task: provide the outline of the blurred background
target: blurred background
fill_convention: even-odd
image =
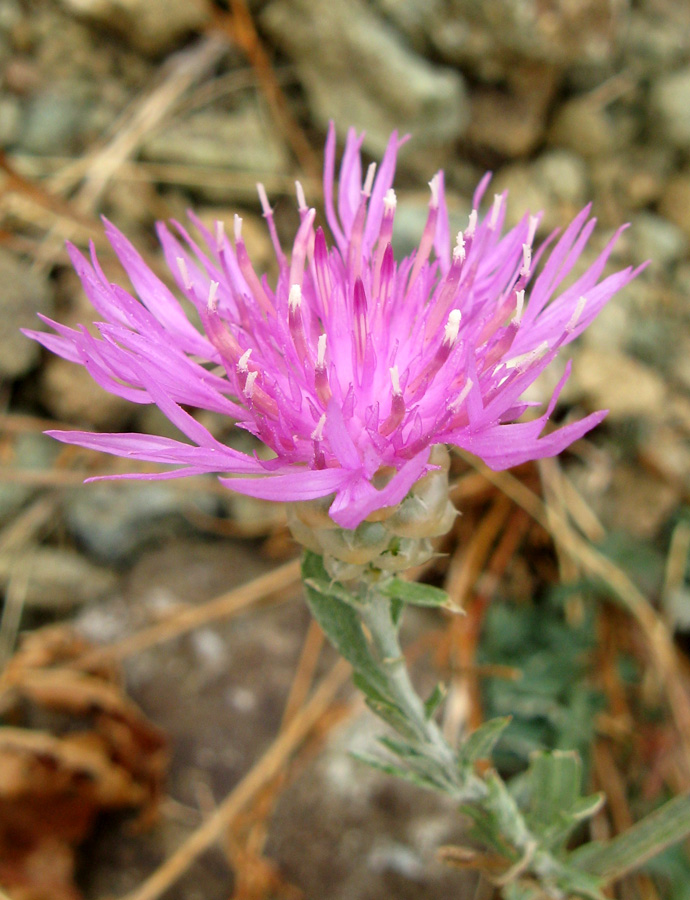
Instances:
[[[96,243],[105,272],[119,278],[98,217],[108,216],[164,275],[152,228],[156,219],[185,218],[190,207],[205,221],[243,215],[245,237],[257,271],[274,271],[254,184],[263,182],[286,237],[297,224],[294,178],[320,210],[322,145],[331,118],[342,142],[349,125],[366,131],[364,152],[377,159],[393,128],[412,136],[400,154],[395,242],[401,254],[413,249],[426,217],[429,178],[444,168],[452,225],[464,228],[473,189],[486,170],[495,172],[490,192],[509,190],[508,224],[543,209],[540,237],[565,224],[590,200],[599,223],[585,262],[627,221],[610,267],[653,261],[573,347],[574,369],[557,414],[562,418],[605,406],[611,415],[562,462],[524,467],[509,480],[493,479],[467,459],[455,461],[454,496],[464,514],[426,578],[445,587],[470,610],[462,623],[421,614],[408,625],[421,680],[443,677],[451,686],[445,724],[451,734],[490,715],[515,714],[500,751],[502,769],[518,773],[536,747],[578,747],[592,787],[609,792],[609,807],[595,822],[596,836],[612,835],[669,795],[690,787],[690,705],[688,701],[690,473],[690,6],[682,0],[56,0],[0,0],[0,590],[0,887],[13,900],[68,900],[137,894],[146,876],[204,823],[265,750],[277,753],[281,765],[214,834],[209,850],[164,884],[170,898],[292,898],[364,899],[473,897],[474,878],[435,862],[436,848],[461,838],[455,814],[441,802],[368,771],[347,756],[346,748],[366,742],[373,726],[346,691],[325,700],[319,725],[288,750],[275,747],[281,725],[303,714],[310,685],[334,664],[300,603],[292,543],[280,507],[230,495],[211,478],[183,482],[81,485],[86,475],[127,470],[127,463],[56,444],[41,433],[53,425],[173,433],[159,412],[104,394],[82,368],[44,354],[18,330],[37,327],[37,312],[72,325],[92,318],[63,242]],[[624,898],[690,898],[690,869],[681,848],[622,888]],[[226,420],[204,413],[204,421],[220,438],[251,450]],[[244,601],[228,590],[274,572]]]

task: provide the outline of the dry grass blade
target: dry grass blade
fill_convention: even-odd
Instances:
[[[323,632],[316,621],[312,619],[310,623],[285,707],[281,725],[281,729],[285,728],[305,702],[312,684],[318,662],[325,639]]]
[[[590,574],[601,579],[636,620],[647,643],[651,659],[656,667],[682,746],[686,780],[690,784],[690,702],[681,679],[677,654],[671,637],[662,618],[630,579],[625,572],[573,530],[570,524],[554,513],[550,522],[545,504],[536,494],[507,472],[495,472],[463,451],[459,454],[490,481],[523,508],[549,532],[553,521],[558,524],[558,539],[571,556]]]
[[[212,845],[237,815],[264,785],[276,776],[284,766],[287,759],[298,747],[324,714],[349,676],[351,667],[340,659],[317,688],[310,699],[280,733],[264,755],[218,807],[214,813],[145,881],[136,890],[126,895],[121,900],[156,900],[176,882],[198,856]]]
[[[87,669],[104,661],[121,660],[150,647],[182,635],[209,622],[231,616],[253,604],[272,595],[296,585],[300,579],[300,560],[294,560],[229,592],[199,606],[185,609],[162,622],[143,629],[118,642],[92,651],[77,659],[73,664],[79,668]]]

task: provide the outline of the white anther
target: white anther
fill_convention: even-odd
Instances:
[[[325,358],[327,342],[327,338],[326,334],[321,334],[318,339],[317,344],[317,365],[320,369],[324,368],[325,364]]]
[[[211,310],[215,311],[218,305],[217,294],[219,283],[214,281],[210,281],[207,303],[207,307]]]
[[[389,369],[393,391],[394,395],[401,395],[402,393],[399,377],[398,367],[395,365]]]
[[[495,194],[491,212],[489,226],[492,230],[496,227],[504,198],[499,194]]]
[[[215,220],[215,236],[216,246],[219,251],[222,249],[225,243],[225,229],[224,222],[220,220]]]
[[[235,214],[234,219],[234,234],[236,242],[242,240],[242,219],[239,215]]]
[[[191,290],[192,286],[189,276],[188,268],[187,267],[186,262],[183,257],[178,257],[177,260],[178,269],[182,280],[183,286],[185,290]]]
[[[473,381],[469,378],[463,387],[461,392],[449,405],[449,410],[454,413],[457,412],[465,400],[473,386]]]
[[[530,216],[529,221],[527,241],[528,244],[532,245],[535,237],[538,226],[540,221],[538,216]]]
[[[288,302],[290,312],[294,312],[301,306],[302,298],[302,294],[301,287],[297,284],[293,284],[290,288]]]
[[[376,163],[372,162],[368,167],[362,191],[363,194],[368,197],[370,196],[373,185],[376,169]]]
[[[468,226],[465,232],[465,236],[469,238],[473,237],[476,229],[478,218],[478,213],[476,209],[474,209],[470,212],[468,222]]]
[[[272,214],[272,212],[264,185],[258,182],[256,186],[263,212],[267,216]]]
[[[249,400],[252,396],[255,382],[258,376],[258,371],[253,371],[248,373],[245,384],[244,389],[244,394]]]
[[[457,309],[453,309],[449,314],[446,326],[445,327],[443,342],[453,347],[459,332],[459,328],[462,316],[461,312]]]
[[[525,370],[533,363],[544,356],[549,350],[549,346],[547,341],[543,341],[538,347],[530,351],[505,362],[505,366],[509,369],[518,368]]]
[[[580,319],[586,305],[586,299],[584,296],[580,296],[576,307],[565,329],[568,334],[573,331]]]
[[[439,203],[440,183],[440,173],[436,173],[432,178],[429,184],[431,195],[430,208],[438,208]]]
[[[303,211],[307,209],[307,205],[304,190],[301,182],[297,181],[296,180],[295,184],[298,207],[299,211]]]
[[[397,204],[397,198],[394,190],[391,187],[386,193],[383,200],[384,208],[384,214],[390,214],[395,211]]]
[[[465,241],[464,236],[462,231],[459,231],[457,235],[455,247],[453,251],[453,260],[456,262],[460,262],[464,261],[466,256]]]
[[[248,362],[252,351],[251,347],[241,356],[238,362],[237,367],[238,371],[242,373],[248,373]]]
[[[321,441],[323,436],[323,432],[326,420],[326,414],[322,414],[314,430],[311,434],[311,439],[315,441]]]
[[[522,248],[523,250],[523,265],[520,271],[520,275],[526,276],[530,274],[532,257],[532,249],[530,244],[525,243]]]
[[[524,304],[525,290],[521,290],[516,292],[516,307],[514,319],[515,324],[519,325],[521,321],[523,312]]]

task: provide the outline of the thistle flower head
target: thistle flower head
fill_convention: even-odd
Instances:
[[[298,184],[299,225],[289,255],[281,247],[265,190],[258,191],[279,268],[275,285],[254,270],[242,236],[242,220],[236,216],[232,241],[219,224],[212,233],[192,216],[202,240],[198,243],[180,223],[158,224],[158,234],[176,293],[157,277],[123,234],[106,222],[107,235],[134,288],[133,294],[106,279],[92,248],[90,261],[70,246],[71,259],[100,318],[97,335],[49,321],[56,334],[30,333],[50,350],[85,367],[103,388],[136,403],[155,403],[186,437],[185,442],[152,435],[51,432],[58,440],[137,459],[177,465],[175,471],[129,477],[166,478],[206,472],[221,473],[228,488],[260,498],[295,502],[333,496],[328,515],[342,528],[353,529],[379,509],[399,504],[417,481],[434,468],[429,456],[433,445],[451,444],[473,452],[495,470],[558,453],[601,421],[602,411],[543,435],[564,378],[541,417],[518,421],[529,405],[522,395],[562,348],[586,328],[609,298],[637,274],[631,268],[600,278],[618,233],[584,274],[559,293],[589,239],[595,223],[586,207],[559,236],[534,249],[538,218],[527,216],[503,235],[506,197],[498,194],[482,219],[477,211],[489,180],[486,176],[477,189],[466,229],[451,240],[441,171],[431,179],[427,219],[415,253],[396,261],[391,244],[396,207],[393,179],[400,139],[393,133],[380,165],[362,172],[360,135],[348,134],[335,193],[335,133],[331,127],[326,144],[324,182],[325,210],[332,246]],[[274,452],[270,460],[249,456],[220,443],[185,407],[227,414]],[[187,317],[185,306],[195,310],[200,329]]]

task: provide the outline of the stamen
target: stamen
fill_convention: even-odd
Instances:
[[[317,343],[317,360],[315,368],[315,389],[318,397],[324,407],[327,405],[331,398],[332,394],[329,386],[325,358],[326,354],[327,338],[325,333],[319,336]]]
[[[392,214],[395,210],[397,205],[397,198],[394,190],[391,187],[386,193],[383,200],[384,210],[384,215],[388,214]]]
[[[525,290],[520,290],[516,292],[516,307],[514,319],[514,323],[519,325],[521,321],[523,312],[524,304]]]
[[[519,275],[524,278],[528,277],[531,271],[532,249],[530,244],[525,243],[523,246],[523,265],[520,270]]]
[[[527,242],[530,246],[533,244],[536,233],[540,220],[538,216],[530,216],[529,221],[528,234],[527,238]]]
[[[580,296],[575,310],[566,326],[566,333],[571,333],[579,322],[587,302],[586,297]]]
[[[223,248],[225,241],[225,229],[224,222],[220,220],[215,220],[215,234],[216,248],[219,252]]]
[[[177,260],[178,269],[183,283],[183,286],[186,291],[190,291],[192,288],[192,284],[190,279],[188,270],[186,262],[183,257],[178,257]]]
[[[239,215],[235,214],[234,219],[234,236],[236,242],[242,240],[242,224],[243,220]]]
[[[208,297],[207,301],[207,305],[208,309],[214,311],[218,309],[217,292],[219,287],[219,283],[211,280],[209,287]]]
[[[547,341],[543,341],[539,346],[530,351],[505,362],[505,367],[509,369],[517,368],[524,372],[531,365],[546,354],[550,349]]]
[[[243,392],[247,399],[251,399],[254,389],[254,385],[256,380],[258,376],[258,371],[254,371],[248,373],[244,387]]]
[[[272,215],[273,211],[270,205],[264,185],[258,182],[256,186],[264,216],[268,217]]]
[[[402,395],[402,392],[399,379],[399,374],[397,365],[395,365],[389,369],[393,390],[394,395]]]
[[[325,359],[327,340],[327,335],[324,333],[319,336],[317,343],[317,367],[325,369]]]
[[[290,288],[288,302],[290,312],[293,313],[301,306],[302,298],[302,293],[300,285],[294,283]]]
[[[440,178],[440,174],[436,173],[432,178],[429,184],[431,192],[431,196],[430,207],[437,209],[439,204]]]
[[[389,415],[379,428],[379,432],[382,436],[386,437],[392,433],[401,423],[405,415],[406,409],[404,399],[400,385],[398,367],[395,365],[389,369],[393,392],[391,404],[391,411]]]
[[[450,402],[448,408],[451,413],[457,413],[467,397],[474,384],[472,380],[468,379],[464,385],[459,395]]]
[[[296,181],[295,184],[297,200],[298,204],[298,208],[300,212],[304,212],[308,209],[305,195],[303,187],[300,181]]]
[[[249,348],[240,358],[237,364],[238,371],[244,373],[248,372],[248,362],[253,349]]]
[[[364,183],[362,190],[362,194],[367,197],[370,197],[373,185],[376,169],[376,163],[372,162],[368,167]]]
[[[466,257],[465,239],[462,231],[459,231],[457,235],[455,247],[453,251],[453,261],[457,263],[463,262]]]
[[[323,438],[323,432],[326,420],[326,415],[324,412],[321,416],[314,430],[311,434],[311,439],[315,441],[320,442]]]
[[[474,237],[476,229],[478,218],[478,213],[476,209],[473,209],[469,215],[469,221],[468,226],[465,232],[465,237],[470,238]]]
[[[462,315],[460,309],[453,309],[449,314],[446,326],[445,325],[443,343],[446,344],[450,347],[452,347],[457,339]]]

